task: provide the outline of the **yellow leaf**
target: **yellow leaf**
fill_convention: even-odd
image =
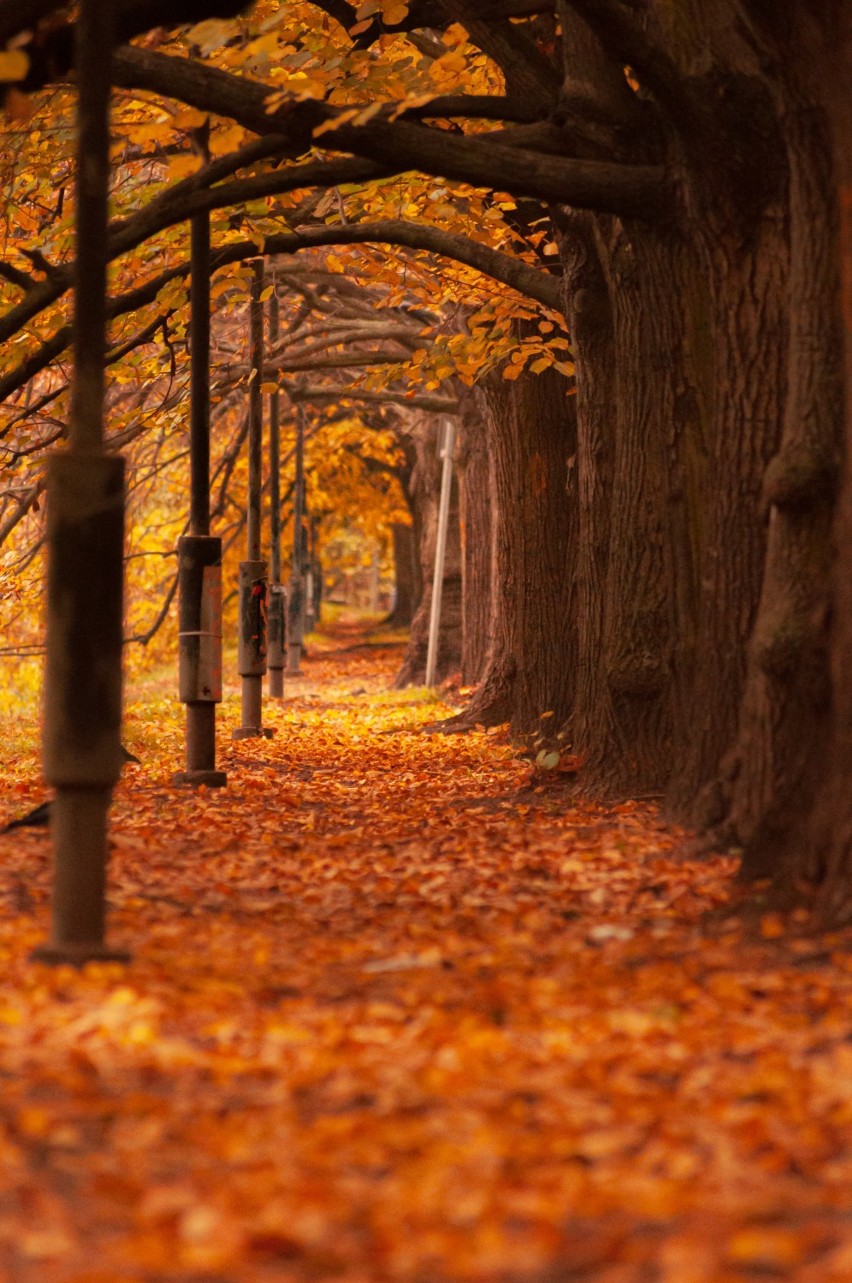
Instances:
[[[174,116],[172,122],[174,126],[183,129],[196,129],[203,125],[208,118],[207,114],[192,108],[185,108]]]
[[[434,99],[435,95],[431,93],[422,93],[424,94],[413,95],[403,99],[390,111],[388,119],[395,120],[401,115],[408,111],[425,105]]]
[[[30,63],[28,55],[21,50],[8,50],[0,52],[0,81],[9,82],[19,81],[25,78],[29,69]]]
[[[382,15],[385,22],[389,25],[394,25],[404,21],[408,13],[408,5],[407,0],[383,0],[382,5]]]
[[[270,285],[263,290],[260,296],[260,301],[263,302],[267,301],[272,295],[274,292],[274,286]]]
[[[463,52],[457,51],[441,56],[440,63],[441,70],[456,72],[461,72],[466,70],[469,62]]]
[[[353,120],[358,113],[356,109],[349,109],[342,112],[336,117],[326,121],[317,126],[313,131],[313,137],[317,138],[326,133],[332,132]]]
[[[196,172],[201,167],[202,161],[200,156],[186,154],[169,158],[168,169],[169,178],[173,180],[180,180]]]

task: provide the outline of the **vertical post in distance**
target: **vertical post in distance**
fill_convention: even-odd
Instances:
[[[280,395],[277,389],[270,393],[269,404],[270,513],[270,580],[268,610],[268,648],[269,696],[281,699],[284,694],[285,640],[285,605],[286,591],[281,582],[281,508],[280,485]],[[279,304],[274,285],[268,308],[269,347],[273,350],[279,339]]]
[[[443,463],[435,557],[426,664],[425,683],[426,687],[434,687],[438,657],[444,569],[452,484],[453,459],[455,444],[455,422],[447,416],[444,420],[443,443],[440,453]]]
[[[232,739],[272,737],[272,730],[262,726],[263,678],[267,669],[267,563],[261,556],[262,446],[263,304],[261,299],[264,275],[263,259],[254,262],[250,295],[250,362],[248,444],[247,557],[239,566],[239,604],[238,666],[241,677],[241,725],[232,732]]]
[[[48,535],[47,634],[43,738],[44,778],[57,790],[51,813],[54,870],[51,897],[51,935],[47,944],[33,951],[35,961],[80,965],[91,960],[128,960],[129,954],[105,945],[108,810],[121,767],[124,461],[104,450],[104,360],[106,345],[106,291],[111,65],[115,34],[113,2],[82,0],[75,28],[76,83],[78,87],[76,177],[76,255],[74,285],[74,357],[67,453],[53,455],[48,464]]]
[[[210,221],[208,211],[191,218],[190,363],[190,508],[189,534],[178,541],[179,630],[179,697],[186,707],[185,747],[186,769],[173,775],[173,783],[222,788],[228,780],[225,772],[216,769],[216,705],[222,697],[221,539],[210,535],[209,475],[210,471],[210,412],[209,389],[210,317]]]

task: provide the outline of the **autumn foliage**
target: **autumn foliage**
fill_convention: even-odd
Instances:
[[[682,833],[663,825],[652,803],[572,804],[565,776],[537,767],[500,733],[434,738],[421,729],[447,710],[423,691],[388,693],[399,647],[350,638],[317,646],[283,704],[266,710],[276,739],[229,744],[222,757],[230,782],[224,791],[179,792],[167,782],[182,750],[177,704],[138,685],[126,736],[144,764],[127,767],[112,817],[111,936],[134,951],[132,967],[34,968],[27,952],[45,936],[49,840],[35,830],[2,837],[2,914],[0,1278],[21,1283],[392,1281],[743,1283],[755,1278],[844,1283],[852,1268],[848,1158],[851,976],[841,936],[791,939],[779,953],[780,918],[767,910],[747,926],[731,915],[733,858],[688,858]],[[34,755],[19,722],[4,722],[4,818],[41,798]],[[233,688],[223,708],[226,729],[239,717]]]

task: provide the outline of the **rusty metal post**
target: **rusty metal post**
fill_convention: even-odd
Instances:
[[[111,53],[114,42],[113,4],[83,0],[76,25],[76,83],[78,87],[78,132],[76,178],[76,255],[74,313],[74,366],[69,425],[69,453],[52,457],[48,466],[48,607],[43,740],[44,777],[56,790],[51,822],[54,853],[50,941],[32,955],[41,962],[81,964],[94,959],[127,960],[128,953],[107,947],[104,940],[108,808],[121,768],[122,641],[124,462],[104,452],[104,357],[106,338],[106,265]]]
[[[241,703],[242,724],[232,732],[232,739],[272,737],[272,730],[262,726],[262,688],[267,666],[267,563],[261,557],[262,438],[263,308],[261,297],[263,286],[263,260],[255,260],[251,284],[250,317],[251,371],[249,389],[247,532],[247,558],[239,567],[239,614],[238,665],[242,680]]]
[[[270,582],[267,617],[268,631],[268,646],[269,696],[282,699],[284,692],[283,676],[285,661],[284,651],[286,626],[285,615],[286,591],[281,583],[281,509],[280,486],[280,403],[277,389],[270,394],[269,404],[270,512]],[[268,330],[270,347],[274,347],[279,338],[279,306],[274,287],[269,302]]]
[[[186,769],[174,774],[173,783],[222,788],[228,781],[225,772],[216,769],[216,705],[222,697],[221,539],[210,535],[209,471],[210,451],[209,379],[210,320],[210,230],[208,212],[191,219],[190,361],[191,365],[190,412],[190,533],[178,541],[179,631],[179,697],[186,707],[185,753]]]

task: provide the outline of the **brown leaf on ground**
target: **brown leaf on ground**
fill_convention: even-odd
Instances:
[[[388,690],[399,652],[391,648],[317,652],[279,706],[266,705],[275,740],[229,742],[239,703],[231,690],[220,718],[227,790],[189,793],[167,783],[181,756],[181,708],[131,706],[130,729],[144,763],[120,783],[112,818],[110,939],[132,949],[133,964],[47,969],[27,960],[48,929],[49,839],[1,838],[0,998],[0,1279],[23,1283],[307,1283],[321,1278],[346,1283],[569,1283],[741,1283],[757,1278],[846,1283],[852,1269],[852,975],[847,936],[791,938],[791,921],[767,910],[746,933],[735,915],[705,930],[704,915],[731,903],[732,856],[684,858],[685,834],[664,824],[648,801],[602,806],[528,786],[529,764],[484,731],[447,739],[418,731],[437,714],[435,701]],[[13,805],[38,795],[35,776]]]

